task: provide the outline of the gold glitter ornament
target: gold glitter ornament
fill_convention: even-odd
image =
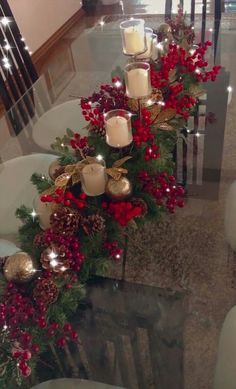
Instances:
[[[106,186],[106,194],[112,199],[118,201],[122,200],[131,195],[132,191],[132,185],[130,181],[129,181],[127,177],[122,176],[119,180],[116,180],[112,178],[109,179]]]
[[[48,173],[50,177],[54,182],[56,178],[63,173],[64,173],[65,168],[63,167],[65,166],[61,166],[58,159],[54,161],[49,165]]]
[[[20,251],[12,255],[7,258],[4,264],[3,271],[5,277],[7,281],[12,281],[18,283],[25,283],[31,281],[35,275],[36,270],[37,270],[35,261],[28,253]]]

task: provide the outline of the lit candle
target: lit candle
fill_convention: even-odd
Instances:
[[[81,174],[82,186],[85,193],[90,196],[96,196],[104,193],[105,191],[106,180],[105,167],[100,164],[96,163],[92,163],[87,165],[82,169]]]
[[[142,59],[149,58],[152,56],[153,36],[153,30],[150,28],[145,28],[146,44],[147,49],[144,53],[137,56],[138,59]]]
[[[140,62],[141,63],[135,63],[127,65],[126,68],[125,78],[126,82],[126,92],[129,97],[134,98],[141,98],[146,97],[151,93],[150,72],[150,68],[149,64]]]
[[[132,19],[134,20],[125,21],[120,24],[120,26],[122,33],[123,49],[124,53],[129,55],[133,55],[144,52],[146,48],[145,41],[144,20],[140,19]]]
[[[132,138],[131,121],[131,116],[129,112],[124,110],[112,110],[106,114],[105,118],[106,138],[108,144],[113,147],[124,147],[128,145],[132,142],[133,136]]]

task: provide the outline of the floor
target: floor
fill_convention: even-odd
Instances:
[[[221,327],[226,314],[236,301],[236,257],[225,241],[224,230],[224,218],[225,200],[229,186],[235,177],[236,157],[236,138],[235,133],[236,111],[236,98],[235,93],[228,108],[226,121],[221,179],[218,198],[215,202],[205,198],[188,197],[186,208],[174,216],[165,217],[162,221],[145,227],[144,231],[139,232],[130,243],[126,273],[126,280],[137,283],[183,291],[187,292],[188,312],[185,323],[184,338],[184,389],[208,389],[212,388],[217,351],[217,345]],[[95,13],[84,16],[76,26],[64,36],[58,45],[54,47],[50,54],[38,64],[38,72],[44,74],[50,69],[60,72],[65,50],[81,34],[87,29],[92,27],[98,22],[104,19],[103,15],[118,14],[164,14],[163,2],[156,0],[147,0],[143,1],[133,0],[124,0],[117,6],[97,8]],[[236,85],[235,67],[236,63],[236,56],[234,42],[229,42],[226,32],[224,39],[224,49],[221,60],[223,64],[231,73],[231,85]],[[235,19],[233,14],[225,14],[223,22],[227,31],[235,30]],[[121,266],[117,265],[110,275],[121,278]],[[214,13],[214,1],[209,1],[209,13]],[[57,101],[62,101],[65,97],[62,92]],[[230,8],[227,2],[226,13]],[[65,96],[73,98],[73,89],[70,96]],[[146,249],[151,246],[151,250]]]

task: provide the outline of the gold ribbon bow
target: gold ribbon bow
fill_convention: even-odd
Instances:
[[[114,162],[113,166],[110,168],[106,169],[106,173],[111,176],[114,180],[119,181],[123,174],[127,174],[128,172],[128,170],[121,167],[126,161],[132,158],[131,156],[127,156]]]
[[[65,188],[70,180],[72,180],[72,185],[76,184],[76,183],[80,182],[81,178],[80,179],[81,175],[80,174],[83,168],[87,165],[93,163],[97,163],[98,161],[96,157],[92,157],[88,156],[87,157],[80,161],[75,164],[65,166],[65,172],[56,178],[55,183],[55,187],[58,188]]]

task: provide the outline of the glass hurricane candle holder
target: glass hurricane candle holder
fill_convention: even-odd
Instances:
[[[157,60],[159,52],[158,54],[158,41],[157,36],[158,35],[154,34],[152,36],[152,52],[151,56],[152,60],[155,60],[153,61]]]
[[[107,179],[107,176],[105,170],[105,164],[103,160],[98,160],[98,162],[91,163],[86,165],[82,170],[80,174],[81,178],[81,182],[83,191],[89,196],[97,196],[102,194],[105,192],[105,188]]]
[[[139,61],[141,62],[136,62],[126,65],[125,70],[125,75],[126,93],[128,97],[138,99],[142,99],[149,96],[152,90],[151,86],[150,71],[150,66],[148,63]]]
[[[150,59],[152,55],[153,39],[153,30],[151,28],[147,27],[145,27],[145,34],[147,50],[144,53],[137,55],[137,59]]]
[[[111,146],[111,147],[120,148],[128,146],[132,142],[133,138],[132,133],[131,118],[132,114],[125,110],[119,109],[115,109],[117,110],[112,110],[105,114],[105,118],[106,140],[107,144]]]
[[[123,48],[123,53],[126,55],[135,56],[144,52],[147,50],[146,40],[145,33],[145,27],[144,29],[145,21],[142,19],[132,19],[134,20],[129,20],[121,22],[120,26],[122,38]]]

